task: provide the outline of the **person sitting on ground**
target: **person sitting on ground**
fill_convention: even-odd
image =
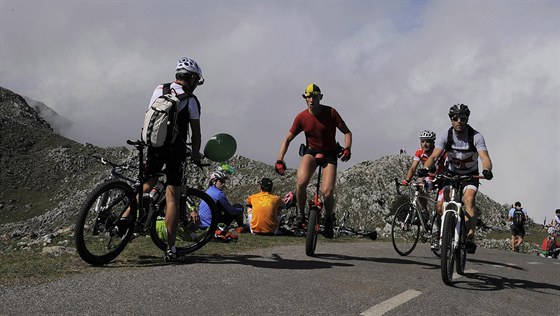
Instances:
[[[246,203],[251,232],[260,235],[275,235],[279,234],[279,226],[281,214],[281,210],[285,207],[283,200],[278,196],[272,193],[273,183],[271,179],[267,178],[262,178],[258,183],[260,188],[260,192],[252,195],[247,198]]]
[[[524,224],[528,218],[526,210],[521,207],[521,204],[518,200],[510,210],[509,209],[508,219],[511,223],[510,229],[511,231],[512,237],[511,239],[512,251],[519,252],[520,246],[523,241],[525,235],[525,231]]]
[[[223,190],[225,187],[225,183],[228,177],[223,171],[216,171],[211,174],[208,188],[206,192],[214,201],[218,208],[222,208],[224,211],[222,217],[218,219],[218,223],[223,223],[227,227],[231,225],[235,220],[239,228],[243,226],[243,207],[239,204],[232,204],[227,197]],[[212,219],[212,215],[210,209],[206,203],[202,200],[199,211],[199,216],[201,223],[200,228],[206,228],[210,226]]]

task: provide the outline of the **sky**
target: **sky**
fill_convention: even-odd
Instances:
[[[139,138],[144,113],[154,88],[160,83],[173,81],[177,58],[187,56],[197,61],[207,81],[195,91],[202,104],[203,143],[217,133],[229,133],[237,139],[237,154],[272,165],[295,116],[307,106],[301,96],[308,83],[316,83],[325,95],[321,103],[336,107],[353,134],[352,160],[338,165],[343,170],[361,162],[396,153],[404,146],[411,155],[419,146],[418,134],[426,128],[443,134],[451,124],[446,112],[455,103],[466,103],[471,110],[470,124],[484,135],[493,164],[494,180],[483,182],[479,190],[503,205],[520,201],[536,222],[550,221],[556,208],[560,208],[560,62],[560,1],[554,1],[135,1],[0,1],[0,86],[43,103],[74,122],[72,129],[65,132],[70,138],[104,147],[124,145],[126,140]],[[305,136],[299,135],[292,143],[285,158],[288,168],[297,168],[297,151]]]

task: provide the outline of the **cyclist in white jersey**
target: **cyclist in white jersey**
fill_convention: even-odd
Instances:
[[[488,180],[493,179],[492,168],[492,163],[482,134],[475,130],[467,124],[470,114],[468,106],[462,104],[458,104],[451,107],[448,114],[451,120],[452,129],[441,134],[436,140],[435,147],[432,153],[425,163],[423,169],[419,170],[418,175],[423,176],[427,175],[429,169],[433,167],[435,163],[443,152],[447,152],[448,168],[447,172],[452,174],[463,175],[479,175],[478,158],[482,163],[483,170],[482,175]],[[466,226],[468,230],[466,247],[469,253],[474,253],[476,249],[476,245],[473,240],[475,234],[476,224],[478,220],[475,205],[475,199],[479,184],[478,179],[474,179],[466,184],[463,194],[463,201],[467,213]]]

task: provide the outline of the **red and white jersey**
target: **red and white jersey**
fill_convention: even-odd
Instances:
[[[425,152],[426,151],[422,148],[418,148],[412,160],[419,161],[424,165],[429,156],[429,154]],[[445,164],[447,157],[447,155],[444,151],[444,154],[440,157],[436,163],[436,167],[435,169],[436,173],[440,173],[444,171],[445,171]]]

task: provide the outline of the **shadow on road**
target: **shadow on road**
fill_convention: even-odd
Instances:
[[[217,255],[215,254],[206,256],[204,255],[188,257],[185,263],[196,263],[219,264],[237,264],[248,265],[261,268],[276,269],[293,269],[298,270],[321,269],[326,269],[334,267],[350,267],[354,265],[347,263],[337,263],[315,260],[308,260],[286,259],[277,254],[274,254],[270,257],[264,257],[256,255],[233,254],[231,255]]]
[[[427,267],[431,269],[439,269],[439,264],[435,264],[419,261],[408,259],[403,258],[405,257],[395,258],[383,257],[379,258],[371,257],[360,257],[344,255],[336,254],[317,254],[316,257],[318,258],[330,260],[346,260],[344,261],[353,260],[364,261],[381,263],[390,264],[399,264],[414,265],[423,266]]]
[[[555,284],[536,282],[520,279],[513,279],[501,276],[479,273],[467,273],[465,275],[466,279],[459,279],[454,284],[455,287],[467,290],[486,291],[496,291],[508,289],[523,289],[540,293],[545,294],[553,295],[557,298],[560,293],[560,286]],[[552,290],[557,291],[557,293],[553,293],[545,290]]]
[[[477,259],[467,258],[468,262],[493,265],[504,267],[505,267],[517,270],[525,271],[527,270],[523,268],[515,265],[499,262],[490,261]]]

